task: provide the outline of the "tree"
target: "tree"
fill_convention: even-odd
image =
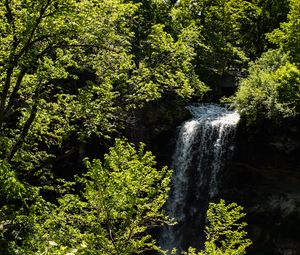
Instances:
[[[276,29],[267,35],[269,40],[274,43],[281,46],[285,51],[285,52],[289,52],[290,56],[291,56],[293,61],[299,66],[300,60],[300,23],[300,5],[299,1],[295,0],[290,0],[290,9],[287,22],[280,23],[280,28]]]
[[[300,33],[299,30],[299,17],[300,5],[298,1],[291,0],[290,3],[290,9],[287,22],[281,23],[280,27],[266,35],[271,42],[278,44],[281,48],[274,50],[269,50],[253,63],[249,67],[249,74],[247,78],[242,79],[233,101],[235,106],[246,118],[249,124],[259,120],[266,118],[279,123],[286,118],[294,117],[300,113],[300,95],[299,44]]]
[[[241,114],[247,119],[248,123],[252,123],[258,120],[266,118],[279,122],[285,118],[294,116],[299,113],[300,95],[300,71],[298,67],[289,61],[289,56],[281,50],[270,50],[265,53],[256,61],[249,66],[249,76],[241,80],[240,85],[234,99],[234,104]]]
[[[54,194],[58,197],[64,192],[67,182],[54,175],[53,166],[56,156],[65,157],[78,149],[78,145],[94,136],[104,138],[112,134],[121,124],[123,117],[118,99],[119,94],[113,86],[121,81],[131,68],[131,56],[129,49],[131,34],[128,25],[136,9],[135,5],[116,0],[95,2],[86,0],[76,1],[71,0],[37,1],[8,1],[2,0],[0,4],[0,82],[0,145],[1,193],[0,202],[1,248],[4,254],[11,253],[16,255],[16,246],[32,233],[34,223],[41,211],[50,212],[53,205],[46,201]],[[70,137],[78,142],[74,144],[70,143]]]
[[[246,249],[251,243],[250,239],[246,238],[247,233],[244,229],[247,223],[239,221],[246,215],[242,212],[243,208],[235,203],[228,204],[226,205],[224,200],[220,200],[220,203],[210,203],[207,213],[208,226],[206,228],[206,239],[205,246],[204,250],[197,253],[194,248],[189,248],[188,252],[184,252],[183,254],[194,255],[241,255],[246,254]]]
[[[159,170],[154,168],[155,164],[154,156],[149,152],[145,152],[143,143],[137,150],[133,145],[123,140],[117,139],[115,144],[104,157],[103,163],[98,159],[91,162],[86,158],[85,162],[88,170],[78,181],[83,187],[83,192],[79,194],[66,194],[59,201],[59,205],[48,214],[33,222],[35,231],[23,241],[21,246],[22,254],[48,254],[64,254],[76,251],[76,254],[140,254],[147,250],[158,249],[150,231],[154,227],[167,223],[169,220],[162,208],[168,195],[171,172],[165,167]],[[34,212],[35,218],[39,215]]]
[[[174,29],[178,29],[187,28],[193,22],[198,28],[198,42],[195,46],[197,57],[195,62],[197,65],[197,70],[201,78],[206,79],[205,74],[208,70],[213,73],[222,73],[230,63],[245,61],[247,58],[242,48],[240,28],[241,26],[241,22],[245,19],[246,5],[246,1],[225,1],[221,0],[215,1],[196,1],[187,0],[176,3],[171,11],[172,20]],[[247,2],[249,6],[251,4]],[[252,14],[252,10],[249,12]]]
[[[177,94],[183,98],[188,98],[195,96],[202,97],[208,89],[205,84],[200,81],[195,72],[193,64],[193,60],[196,55],[194,48],[198,38],[197,29],[193,24],[189,27],[180,31],[180,34],[177,34],[177,40],[173,38],[171,34],[165,31],[165,26],[161,24],[153,25],[151,32],[143,43],[146,54],[144,59],[140,63],[142,75],[145,74],[144,78],[155,86],[160,96],[163,92]]]
[[[64,1],[56,0],[54,1],[2,1],[0,7],[1,25],[0,29],[1,33],[0,66],[1,71],[0,84],[1,95],[0,102],[0,118],[1,136],[8,140],[1,152],[6,161],[10,162],[19,151],[18,158],[22,157],[28,151],[33,151],[32,147],[23,148],[24,142],[33,146],[36,141],[48,147],[54,145],[59,146],[64,138],[71,132],[75,132],[84,138],[94,133],[105,136],[113,131],[116,126],[115,118],[117,109],[114,103],[117,97],[117,93],[113,87],[114,82],[122,80],[121,76],[130,69],[131,58],[127,49],[131,34],[122,20],[130,18],[136,9],[131,3],[124,4],[120,1],[100,1],[97,5],[91,1]],[[80,85],[70,90],[65,79],[79,79],[74,69],[89,69],[98,77],[86,84],[84,80]],[[109,16],[112,10],[115,15]]]
[[[162,25],[156,24],[167,16],[165,11],[154,17],[140,39],[136,26],[137,19],[145,20],[149,13],[149,9],[162,7],[166,10],[168,5],[163,1],[154,1],[150,3],[135,3],[119,0],[100,1],[96,2],[87,0],[76,1],[70,0],[66,1],[57,0],[53,1],[2,1],[0,7],[0,16],[3,21],[0,27],[0,69],[1,73],[0,82],[0,132],[2,143],[1,157],[8,162],[17,161],[25,168],[36,168],[54,156],[50,151],[61,150],[63,142],[73,135],[83,142],[94,136],[106,138],[123,126],[131,110],[142,106],[147,102],[158,99],[165,93],[177,94],[186,99],[197,93],[201,96],[207,89],[195,74],[192,62],[195,55],[193,48],[195,41],[194,27],[191,31],[193,35],[189,40],[188,31],[183,31],[176,41],[164,29]],[[165,59],[160,63],[162,55]],[[74,151],[71,147],[67,151]]]
[[[218,89],[216,86],[216,81],[225,74],[232,74],[232,70],[243,70],[246,68],[248,61],[253,60],[269,47],[269,43],[265,36],[266,33],[278,27],[280,22],[285,21],[288,10],[288,5],[287,0],[281,0],[271,1],[267,0],[259,1],[241,1],[231,0],[227,1],[221,0],[214,1],[206,0],[182,0],[173,4],[170,13],[172,20],[169,26],[171,31],[176,31],[175,34],[183,28],[187,28],[193,22],[198,29],[198,39],[196,44],[194,44],[194,49],[197,55],[194,60],[195,70],[199,77],[199,79],[210,87]]]
[[[133,28],[135,34],[132,52],[134,56],[135,69],[131,78],[128,82],[128,86],[132,89],[137,91],[137,95],[132,96],[137,99],[142,98],[146,101],[151,101],[151,98],[158,99],[165,95],[173,95],[186,99],[196,96],[201,99],[208,89],[206,85],[196,76],[194,63],[196,55],[195,48],[198,43],[198,29],[193,22],[189,27],[184,27],[180,29],[174,30],[172,26],[172,19],[170,16],[171,9],[173,4],[168,1],[158,0],[153,1],[135,1],[139,6],[137,21]],[[145,91],[149,92],[144,94],[144,98],[138,96]],[[140,101],[135,105],[141,105]]]

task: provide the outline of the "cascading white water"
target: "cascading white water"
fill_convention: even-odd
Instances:
[[[176,219],[178,224],[175,226],[166,227],[162,232],[159,242],[163,249],[171,249],[175,247],[180,249],[187,245],[190,245],[189,239],[193,239],[192,235],[199,233],[199,229],[194,229],[203,225],[203,212],[201,213],[201,208],[206,208],[208,201],[212,199],[217,193],[218,189],[218,175],[228,155],[233,149],[233,140],[237,124],[240,118],[238,113],[216,105],[206,105],[188,106],[187,108],[191,113],[193,118],[183,123],[180,129],[176,144],[175,152],[173,156],[173,163],[172,167],[174,170],[172,180],[172,189],[167,204],[166,209],[170,216]]]

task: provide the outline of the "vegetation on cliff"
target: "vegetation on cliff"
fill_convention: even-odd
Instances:
[[[241,80],[239,88],[234,99],[234,102],[237,108],[246,118],[250,123],[266,118],[270,119],[279,123],[286,118],[294,117],[300,113],[300,59],[299,55],[300,35],[300,6],[299,1],[290,0],[290,11],[288,15],[287,22],[281,23],[280,28],[275,29],[270,33],[266,35],[269,40],[280,47],[277,49],[270,49],[254,62],[250,64],[248,77]]]
[[[206,226],[206,237],[205,246],[203,250],[197,253],[195,248],[190,247],[187,252],[183,252],[183,255],[241,255],[246,254],[246,249],[252,242],[246,237],[247,233],[244,228],[247,224],[245,222],[241,222],[241,219],[246,215],[243,212],[243,208],[235,203],[227,204],[222,200],[218,203],[210,203],[207,213],[208,226]]]

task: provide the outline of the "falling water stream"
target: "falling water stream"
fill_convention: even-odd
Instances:
[[[194,105],[186,107],[191,113],[193,118],[183,123],[180,127],[172,162],[172,168],[174,169],[172,181],[172,189],[166,207],[167,213],[179,223],[174,226],[166,227],[162,232],[159,241],[160,245],[165,249],[171,249],[175,247],[180,250],[201,240],[201,235],[205,217],[205,211],[209,202],[215,197],[218,191],[218,176],[226,160],[232,152],[234,147],[233,144],[236,127],[239,120],[239,114],[217,105],[209,104],[204,105]]]

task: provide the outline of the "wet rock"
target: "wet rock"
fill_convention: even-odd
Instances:
[[[285,136],[280,136],[282,137],[274,137],[272,142],[271,140],[270,144],[272,147],[273,145],[275,149],[284,153],[289,154],[294,151],[298,149],[299,149],[299,144],[298,142],[294,140],[289,137]]]

